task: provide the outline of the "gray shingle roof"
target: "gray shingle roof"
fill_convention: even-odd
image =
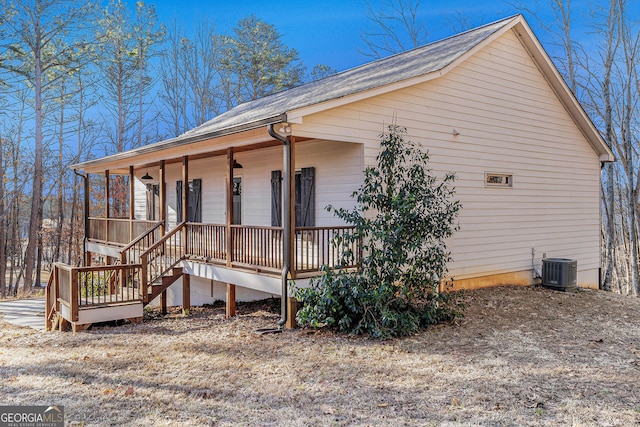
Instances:
[[[510,17],[436,42],[382,59],[312,82],[253,101],[246,102],[187,132],[176,139],[201,135],[232,127],[276,117],[289,111],[358,93],[364,91],[441,70],[510,22],[515,17]]]
[[[261,127],[268,123],[277,123],[283,121],[287,112],[355,94],[442,70],[496,32],[509,25],[518,16],[513,16],[450,37],[439,41],[350,69],[328,77],[242,104],[177,137],[99,159],[91,160],[71,166],[72,169],[83,169],[105,162],[133,158],[142,154],[154,152],[243,130]]]

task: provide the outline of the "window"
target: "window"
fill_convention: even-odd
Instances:
[[[147,220],[154,221],[159,221],[159,184],[146,184],[146,212]]]
[[[202,222],[201,183],[201,179],[195,179],[188,182],[188,215],[187,222]],[[177,222],[182,223],[182,211],[181,207],[182,199],[182,181],[180,180],[176,182],[176,190]]]
[[[298,227],[311,227],[315,226],[315,167],[303,168],[295,173],[295,210],[295,225]],[[272,226],[282,226],[281,222],[282,190],[282,176],[281,171],[272,171],[271,176],[271,222]]]
[[[513,178],[512,174],[496,173],[485,173],[485,187],[513,187]]]

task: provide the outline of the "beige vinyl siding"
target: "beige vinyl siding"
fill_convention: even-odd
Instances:
[[[324,208],[330,203],[335,207],[352,208],[354,203],[350,196],[353,191],[361,183],[363,166],[362,144],[354,144],[331,141],[307,141],[296,144],[296,170],[306,167],[315,167],[316,205],[315,213],[317,226],[340,225],[344,224]],[[268,226],[271,224],[271,188],[270,179],[272,170],[282,170],[283,156],[282,148],[276,147],[246,152],[236,153],[235,158],[244,168],[234,170],[234,177],[242,177],[242,225]],[[189,179],[202,179],[202,220],[206,223],[224,224],[226,220],[226,156],[208,158],[189,161]],[[169,227],[175,227],[179,202],[176,199],[176,181],[182,179],[181,164],[174,163],[167,166],[167,195]],[[145,191],[136,191],[136,206],[146,207]],[[142,209],[142,218],[146,215]]]
[[[598,282],[594,272],[599,268],[599,192],[600,164],[598,156],[573,121],[514,33],[510,31],[439,79],[305,117],[293,130],[304,136],[330,134],[339,140],[365,143],[364,156],[365,165],[373,165],[378,151],[378,134],[395,116],[397,124],[408,127],[410,139],[421,142],[430,153],[432,169],[441,177],[450,170],[457,173],[457,195],[463,205],[460,217],[460,230],[448,243],[455,261],[450,264],[452,275],[461,278],[531,270],[531,248],[535,246],[537,267],[544,252],[549,257],[578,258],[579,281]],[[487,188],[483,180],[487,172],[513,174],[513,188]],[[455,128],[460,135],[452,135]]]

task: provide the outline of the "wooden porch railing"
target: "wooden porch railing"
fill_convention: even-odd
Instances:
[[[221,224],[181,223],[163,237],[160,236],[162,222],[156,222],[121,251],[121,264],[141,264],[143,271],[141,279],[144,287],[154,282],[185,258],[189,258],[213,262],[225,263],[229,256],[232,265],[236,267],[277,272],[283,268],[283,248],[284,230],[280,227],[234,225],[230,226],[232,250],[227,249],[227,226]],[[349,268],[359,266],[361,258],[360,249],[360,242],[343,238],[354,229],[348,226],[329,226],[325,227],[296,227],[293,242],[293,252],[292,269],[294,273],[310,273],[320,271],[321,266],[327,265],[331,268],[337,268],[344,260],[343,256],[346,252],[350,255],[348,264],[340,266]]]
[[[294,240],[294,251],[293,268],[296,273],[314,272],[319,271],[321,266],[326,265],[332,268],[342,267],[346,268],[359,267],[361,258],[360,247],[359,241],[350,241],[350,239],[345,239],[345,235],[353,231],[355,227],[345,226],[335,226],[333,227],[297,227]],[[343,256],[347,251],[349,252],[348,263],[345,265],[340,265],[343,261]]]
[[[146,303],[148,287],[168,272],[186,257],[185,248],[182,240],[183,234],[182,232],[185,226],[183,221],[140,255],[142,287],[144,291],[143,297]]]
[[[61,303],[68,306],[71,314],[71,321],[77,321],[79,317],[79,310],[83,307],[101,306],[109,304],[141,301],[139,283],[141,264],[113,265],[103,266],[73,267],[60,263],[54,263],[52,277],[47,287],[46,303],[47,327],[50,327],[50,313],[55,305],[55,311],[59,311],[59,307]]]
[[[278,227],[245,226],[239,225],[231,225],[233,251],[231,259],[232,263],[236,263],[248,266],[279,270],[283,269],[283,260],[282,256],[283,248],[283,239],[284,233],[283,228]]]
[[[145,231],[120,251],[121,256],[120,257],[121,264],[132,263],[140,263],[140,256],[149,248],[161,239],[161,228],[164,224],[164,221],[159,221],[153,226]]]
[[[89,229],[87,238],[97,241],[107,243],[112,243],[124,245],[130,243],[132,239],[144,233],[150,228],[155,226],[158,222],[145,220],[134,220],[119,218],[107,218],[89,217]]]
[[[348,268],[360,266],[360,245],[358,241],[351,242],[343,237],[354,229],[348,226],[337,226],[333,227],[297,227],[293,245],[294,257],[293,266],[295,273],[306,273],[318,271],[323,264],[335,268],[343,261],[342,255],[348,251],[351,255],[348,264],[342,266]],[[234,266],[275,271],[283,268],[283,227],[231,225],[232,242],[231,261]],[[227,257],[226,242],[226,226],[218,224],[186,223],[186,257],[208,261],[225,262]],[[341,241],[338,245],[334,240],[337,236]]]
[[[226,243],[226,226],[217,224],[191,223],[186,223],[187,242],[186,253],[191,257],[208,261],[217,261],[224,262],[227,256]]]

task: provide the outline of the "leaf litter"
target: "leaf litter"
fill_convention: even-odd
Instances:
[[[640,375],[640,300],[615,294],[588,290],[568,294],[537,287],[498,287],[465,293],[466,315],[455,323],[438,325],[410,338],[385,341],[336,334],[323,330],[288,330],[280,334],[256,335],[255,329],[273,327],[279,318],[277,301],[238,305],[239,316],[225,320],[223,306],[194,307],[185,318],[177,308],[164,317],[156,313],[141,323],[97,326],[75,335],[68,332],[43,333],[0,322],[0,405],[63,405],[68,425],[102,426],[119,425],[154,426],[271,426],[472,425],[517,426],[573,425],[578,426],[624,426],[640,424],[640,396],[637,392]]]

